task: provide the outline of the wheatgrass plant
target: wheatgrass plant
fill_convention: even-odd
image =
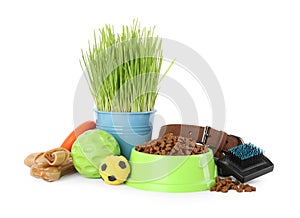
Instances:
[[[122,26],[121,34],[114,33],[114,26],[108,25],[98,31],[94,31],[94,37],[93,46],[89,41],[89,46],[87,51],[82,51],[82,58],[80,62],[83,71],[89,85],[90,90],[96,104],[97,110],[111,112],[138,112],[153,111],[158,92],[158,87],[159,83],[167,74],[174,62],[172,61],[161,77],[160,74],[163,58],[162,43],[162,39],[155,35],[155,27],[145,28],[141,28],[138,21],[134,20],[131,26]]]

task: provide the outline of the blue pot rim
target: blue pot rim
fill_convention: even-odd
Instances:
[[[141,115],[148,114],[152,114],[156,112],[156,110],[143,112],[114,112],[100,111],[96,109],[94,109],[95,112],[101,114],[109,114],[124,115]]]

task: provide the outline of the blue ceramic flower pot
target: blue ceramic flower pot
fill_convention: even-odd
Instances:
[[[96,114],[96,128],[103,130],[113,135],[119,143],[121,151],[121,154],[125,156],[129,160],[132,148],[135,146],[151,140],[152,132],[152,125],[155,111],[145,112],[104,112],[95,110]]]

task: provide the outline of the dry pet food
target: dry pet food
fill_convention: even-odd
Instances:
[[[240,183],[238,180],[233,181],[230,177],[220,178],[221,177],[216,177],[216,182],[215,186],[211,187],[210,190],[211,191],[221,192],[226,193],[230,190],[235,190],[238,192],[249,192],[256,191],[256,188],[247,184]]]
[[[166,155],[178,156],[187,155],[193,155],[202,154],[208,152],[208,147],[205,145],[201,145],[196,143],[196,141],[189,138],[184,137],[180,136],[174,136],[173,133],[168,133],[168,134],[140,145],[136,146],[136,150],[140,152],[149,153],[147,154]]]

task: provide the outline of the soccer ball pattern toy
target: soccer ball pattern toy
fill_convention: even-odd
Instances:
[[[112,156],[108,156],[101,161],[99,168],[99,172],[102,178],[107,184],[116,185],[125,182],[129,175],[130,171],[130,167],[129,163],[125,157],[124,156],[116,155],[110,155]]]

